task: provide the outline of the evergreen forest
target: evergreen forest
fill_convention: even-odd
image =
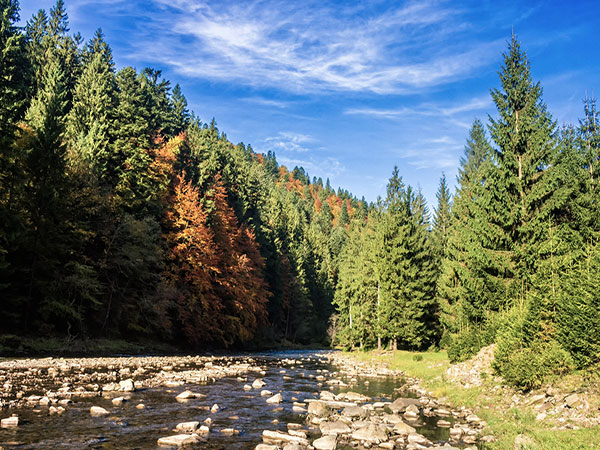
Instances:
[[[497,86],[490,91],[497,111],[485,120],[475,120],[467,137],[454,194],[446,177],[441,177],[435,206],[430,209],[420,191],[404,183],[397,168],[390,171],[385,197],[370,203],[309,174],[300,166],[291,170],[277,163],[275,153],[257,154],[250,145],[230,142],[213,120],[205,124],[188,108],[184,93],[154,69],[117,68],[101,29],[87,42],[77,33],[71,35],[64,1],[58,0],[49,12],[41,10],[20,28],[18,0],[0,0],[0,339],[17,336],[58,337],[73,341],[100,338],[166,342],[187,349],[256,348],[279,344],[330,345],[346,348],[446,349],[452,361],[466,360],[482,347],[496,342],[495,370],[509,382],[526,390],[540,386],[546,376],[595,366],[600,363],[600,118],[594,98],[583,99],[579,123],[558,126],[543,101],[541,85],[532,78],[526,53],[514,34],[507,43]]]

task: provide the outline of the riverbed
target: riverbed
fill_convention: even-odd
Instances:
[[[360,367],[344,362],[336,352],[324,351],[283,352],[225,356],[125,357],[66,359],[60,358],[0,360],[0,418],[18,417],[18,425],[0,428],[0,447],[26,449],[64,448],[121,449],[169,448],[167,444],[159,447],[159,440],[177,435],[194,436],[187,448],[226,449],[254,449],[263,442],[276,448],[306,448],[328,432],[327,423],[345,425],[349,430],[333,434],[337,448],[420,448],[447,445],[463,448],[476,442],[477,428],[463,411],[449,411],[412,388],[401,374],[384,368]],[[384,437],[359,439],[358,430],[369,425],[384,433]],[[415,431],[396,434],[398,421]],[[359,415],[346,414],[352,405],[358,407]],[[265,430],[280,433],[265,438]],[[175,429],[182,422],[189,425]],[[405,407],[393,410],[398,403]]]

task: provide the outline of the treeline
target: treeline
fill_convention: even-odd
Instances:
[[[221,347],[280,342],[316,343],[324,340],[338,273],[338,256],[345,242],[347,225],[353,218],[367,215],[367,205],[341,189],[336,193],[329,184],[309,177],[300,167],[291,172],[278,164],[274,154],[260,155],[242,143],[234,145],[212,124],[202,123],[189,109],[179,85],[173,86],[155,69],[115,68],[111,51],[100,30],[86,43],[79,34],[70,35],[67,14],[61,0],[47,13],[41,10],[20,30],[17,0],[0,0],[0,334],[87,338],[102,337],[165,341],[180,345]]]
[[[447,348],[452,361],[464,360],[486,345],[496,342],[495,369],[510,382],[527,390],[539,386],[548,375],[565,373],[575,368],[588,368],[600,363],[600,179],[597,168],[600,162],[600,117],[593,98],[585,98],[582,118],[577,125],[557,126],[543,101],[541,84],[533,82],[527,56],[514,36],[508,46],[500,73],[500,88],[490,91],[498,112],[486,125],[477,119],[470,132],[458,176],[456,192],[451,197],[444,177],[438,191],[438,205],[429,229],[423,201],[401,182],[396,171],[388,184],[387,197],[368,218],[366,225],[356,224],[341,257],[339,288],[336,293],[338,342],[346,346],[375,346],[378,341],[419,350],[435,344]]]

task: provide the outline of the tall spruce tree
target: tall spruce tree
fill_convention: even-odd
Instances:
[[[396,167],[388,183],[384,217],[382,223],[382,240],[378,268],[381,282],[380,291],[380,313],[383,321],[386,336],[391,342],[394,349],[398,348],[421,349],[431,344],[434,340],[437,327],[434,320],[435,310],[435,281],[436,275],[435,264],[427,233],[427,211],[422,195],[416,195],[410,186],[406,188]]]
[[[432,228],[433,236],[433,244],[439,264],[447,253],[448,239],[451,215],[451,195],[447,183],[445,174],[443,174],[441,178],[436,196],[438,201],[438,205],[434,212]]]
[[[556,149],[555,134],[555,125],[542,99],[541,85],[532,81],[529,62],[514,34],[504,56],[504,63],[500,73],[501,89],[492,89],[492,96],[498,112],[498,119],[490,118],[490,132],[496,146],[497,169],[494,187],[496,199],[495,208],[501,215],[495,222],[506,236],[509,246],[500,245],[499,251],[510,252],[514,265],[515,273],[506,275],[513,296],[523,299],[528,287],[530,275],[535,272],[538,248],[544,238],[541,234],[548,217],[548,212],[544,205],[551,193],[546,178],[546,171]]]

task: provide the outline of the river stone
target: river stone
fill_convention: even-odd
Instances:
[[[220,409],[219,405],[215,403],[211,408],[211,413],[216,413]]]
[[[356,430],[352,433],[352,439],[374,443],[377,443],[387,441],[387,428],[383,425],[378,425],[373,423],[369,423],[369,424],[363,427]]]
[[[345,399],[352,402],[362,402],[362,403],[370,401],[370,398],[366,396],[359,393],[353,392],[347,392],[345,393],[340,394],[335,398],[338,399]]]
[[[408,435],[407,440],[409,444],[415,444],[422,445],[424,446],[429,444],[429,440],[424,436],[420,434],[416,433],[412,433]]]
[[[399,422],[395,424],[393,429],[393,433],[401,435],[408,435],[416,432],[416,429],[409,425],[403,422]]]
[[[191,445],[197,443],[199,440],[199,436],[195,434],[181,434],[172,436],[159,438],[157,442],[158,446],[167,446],[182,447],[186,445]]]
[[[279,393],[267,399],[266,402],[270,404],[277,404],[282,403],[283,399],[282,395]]]
[[[452,415],[451,411],[448,410],[443,408],[439,408],[434,410],[435,415],[443,417],[448,417]]]
[[[247,391],[252,389],[252,386],[247,384],[245,384],[243,388],[243,389]]]
[[[315,440],[312,444],[315,449],[318,450],[335,450],[336,448],[336,437],[332,435],[327,435]]]
[[[368,417],[369,413],[368,410],[362,407],[358,406],[348,406],[343,409],[342,414],[344,417],[357,418],[364,418]]]
[[[330,414],[330,410],[329,408],[324,402],[320,401],[311,401],[308,406],[308,413],[317,416],[321,417],[326,416]]]
[[[17,427],[19,423],[19,419],[17,416],[13,416],[8,418],[2,419],[0,421],[0,427],[2,428],[6,428]]]
[[[262,443],[260,444],[258,444],[255,448],[255,450],[279,450],[279,447],[275,445],[271,445]]]
[[[334,422],[324,422],[320,424],[320,430],[323,435],[333,435],[349,433],[352,432],[350,428],[347,424],[339,420]]]
[[[256,389],[259,389],[265,386],[266,384],[262,379],[258,378],[254,380],[252,384],[252,387]]]
[[[520,435],[517,435],[514,441],[513,448],[515,450],[522,450],[526,449],[535,448],[536,445],[534,440],[530,437],[522,434],[518,434]]]
[[[402,418],[399,415],[395,414],[384,414],[382,418],[383,418],[383,421],[387,423],[394,424],[401,422],[402,422]]]
[[[267,390],[262,390],[260,393],[261,396],[271,396],[273,395],[271,391]]]
[[[90,414],[93,416],[101,416],[109,414],[109,411],[101,407],[96,406],[92,406],[90,409]]]
[[[335,397],[333,393],[329,391],[321,391],[320,394],[319,393],[321,399],[326,400],[335,400]]]
[[[565,397],[565,403],[571,408],[576,408],[582,404],[581,400],[578,394],[575,393]]]
[[[449,421],[445,420],[438,420],[437,424],[437,427],[444,428],[450,428],[452,424]]]
[[[308,440],[300,437],[290,435],[286,433],[268,430],[264,430],[262,434],[264,441],[271,442],[294,442],[303,445],[308,446]]]
[[[129,379],[121,381],[120,380],[119,386],[120,386],[119,390],[123,392],[134,392],[135,390],[135,386],[133,380]]]
[[[288,443],[284,445],[283,450],[305,450],[305,447],[297,443]]]
[[[119,406],[123,404],[126,401],[125,397],[117,397],[113,399],[111,401],[114,406]]]
[[[175,427],[175,431],[186,432],[194,432],[198,429],[199,423],[198,421],[193,421],[189,422],[184,422],[180,423]]]
[[[420,405],[420,401],[418,399],[408,398],[399,398],[393,401],[389,406],[390,410],[395,413],[402,412],[410,405],[416,405],[416,406]]]

